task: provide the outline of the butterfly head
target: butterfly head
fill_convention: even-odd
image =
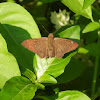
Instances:
[[[53,33],[49,33],[48,38],[54,38],[54,37]]]

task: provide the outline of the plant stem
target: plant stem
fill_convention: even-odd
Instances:
[[[97,73],[99,60],[99,56],[97,56],[95,62],[94,72],[92,84],[92,90],[91,97],[92,95],[92,98],[95,93],[96,83]]]
[[[92,84],[92,88],[91,97],[93,97],[95,93],[96,87],[96,81],[98,68],[99,62],[99,52],[100,46],[99,48],[100,40],[100,32],[98,32],[98,44],[97,42],[98,48],[97,49],[98,55],[96,57],[94,69],[94,72]]]

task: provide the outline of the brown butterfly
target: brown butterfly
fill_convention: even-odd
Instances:
[[[78,44],[77,43],[73,41],[68,39],[60,38],[55,37],[55,39],[53,33],[51,33],[48,35],[48,39],[47,37],[35,38],[26,40],[22,42],[22,45],[29,50],[36,53],[40,58],[51,57],[57,57],[59,60],[63,55],[64,57],[64,54],[69,52],[77,48],[78,46]]]

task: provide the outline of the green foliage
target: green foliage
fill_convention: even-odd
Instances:
[[[86,33],[92,31],[94,31],[100,28],[100,24],[96,22],[90,22],[84,29],[82,32],[82,33]]]
[[[33,54],[21,46],[22,41],[27,39],[32,38],[40,37],[39,29],[38,28],[35,22],[32,17],[24,8],[17,4],[13,3],[1,3],[0,6],[0,13],[3,13],[1,14],[0,15],[0,23],[1,21],[0,27],[0,31],[4,38],[5,38],[8,45],[8,50],[15,56],[17,60],[21,67],[22,66],[24,69],[25,67],[32,70],[32,62]],[[5,10],[6,9],[8,10]]]
[[[68,28],[60,33],[59,34],[60,37],[63,38],[67,38],[75,40],[73,41],[77,40],[75,41],[79,43],[80,37],[80,28],[77,24],[76,26],[73,26]]]
[[[57,80],[58,84],[66,83],[71,81],[75,79],[76,78],[81,75],[81,74],[86,68],[86,67],[85,63],[84,63],[80,61],[75,59],[71,59],[70,63],[69,63],[65,69],[63,74],[58,77],[57,76]],[[73,74],[72,75],[72,73],[73,73]]]
[[[37,86],[31,83],[27,78],[21,76],[18,76],[14,77],[7,81],[5,85],[4,86],[4,87],[0,93],[0,99],[3,100],[31,100],[34,96],[37,89]]]
[[[97,51],[98,47],[96,43],[92,43],[90,44],[89,44],[83,47],[81,47],[78,49],[78,53],[89,54],[87,55],[95,56],[99,55],[99,52],[95,52],[96,49]]]
[[[78,91],[62,91],[57,94],[50,96],[40,96],[37,98],[42,98],[44,100],[91,100],[88,96]]]
[[[84,0],[83,9],[85,9],[92,5],[96,0]]]
[[[63,5],[64,4],[71,10],[75,13],[79,15],[82,15],[92,20],[92,14],[91,7],[89,7],[84,10],[81,8],[83,8],[84,0],[62,0]]]
[[[78,91],[63,91],[61,92],[60,92],[57,99],[55,100],[77,100],[75,99],[80,100],[90,100],[90,98],[84,94]]]
[[[35,87],[36,85],[38,90],[39,89],[45,90],[45,86],[43,84],[39,83],[35,83]]]
[[[28,78],[34,83],[36,79],[36,75],[31,71],[32,70],[26,69],[22,74]]]
[[[100,58],[99,60],[100,52],[100,11],[99,2],[95,0],[5,0],[6,2],[0,4],[0,62],[0,100],[35,100],[39,99],[48,100],[91,100],[89,99],[95,100],[99,99],[100,95],[100,81],[99,77],[100,75],[99,70]],[[72,40],[78,43],[80,45],[77,49],[65,54],[62,58],[58,59],[55,57],[49,58],[45,58],[41,59],[39,56],[28,50],[24,48],[21,44],[24,40],[41,37],[41,36],[46,36],[48,35],[40,25],[44,25],[45,28],[51,32],[56,31],[54,35],[56,37],[64,38]],[[62,26],[58,31],[54,29],[54,25],[52,24],[51,17],[51,11],[55,15],[56,20],[52,17],[55,22],[58,21],[59,25]],[[1,0],[0,2],[3,2],[4,0]],[[17,3],[11,3],[15,1]],[[82,34],[86,32],[88,34]]]
[[[17,62],[15,58],[12,54],[8,52],[7,47],[7,45],[1,34],[0,35],[0,59],[1,57],[0,62],[0,88],[2,88],[6,81],[14,76],[20,76],[20,72]]]
[[[15,3],[15,0],[7,0],[7,2],[10,2]]]

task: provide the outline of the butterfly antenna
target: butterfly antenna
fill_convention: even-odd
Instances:
[[[43,25],[42,26],[47,33],[49,33],[45,28]]]
[[[62,27],[58,28],[54,33],[56,33],[58,31],[60,31],[58,30]]]

